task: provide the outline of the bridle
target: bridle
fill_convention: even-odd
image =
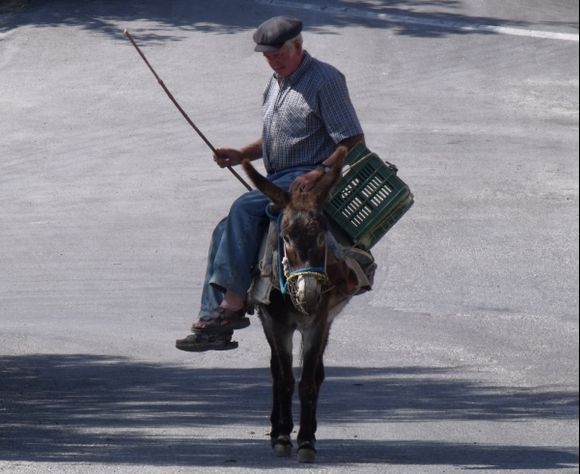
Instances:
[[[322,300],[322,298],[329,286],[329,279],[326,271],[327,249],[325,240],[325,259],[323,267],[307,267],[294,270],[290,270],[289,263],[284,251],[284,255],[281,261],[285,279],[285,283],[281,282],[281,290],[282,294],[287,293],[296,309],[305,315],[309,315],[310,311],[305,306],[302,299],[299,297],[299,293],[305,291],[305,286],[312,282],[311,277],[316,283],[321,288],[317,293],[318,298],[314,307],[318,307]]]
[[[324,243],[325,249],[324,261],[322,266],[300,268],[296,269],[291,268],[286,253],[286,247],[281,236],[281,224],[283,213],[281,212],[276,216],[272,216],[268,210],[268,215],[272,218],[276,218],[276,224],[278,247],[278,272],[280,292],[284,295],[288,294],[295,308],[305,315],[311,314],[305,307],[298,295],[301,290],[300,286],[311,280],[304,277],[312,277],[321,288],[318,294],[319,300],[316,305],[320,303],[324,294],[328,291],[330,281],[326,271],[327,267],[328,253],[328,240],[326,234]]]
[[[310,284],[314,281],[320,289],[317,293],[318,301],[309,301],[310,304],[315,303],[314,307],[318,307],[329,286],[329,279],[326,272],[327,248],[325,238],[325,257],[324,266],[318,267],[308,267],[291,270],[285,252],[285,246],[282,242],[283,252],[283,256],[280,260],[283,272],[280,273],[280,290],[282,294],[288,294],[295,308],[305,315],[310,315],[311,311],[308,310],[303,300],[299,296],[300,292],[306,292],[306,286]],[[282,279],[282,273],[285,280]]]

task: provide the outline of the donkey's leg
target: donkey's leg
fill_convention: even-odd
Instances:
[[[294,426],[292,416],[292,399],[295,382],[292,366],[292,330],[278,326],[264,324],[266,336],[271,349],[271,358],[270,365],[273,383],[273,399],[272,410],[270,419],[271,423],[271,444],[277,456],[290,456],[292,446],[290,436]]]
[[[328,324],[324,323],[304,333],[303,352],[303,367],[299,390],[301,405],[300,428],[298,436],[298,462],[314,462],[316,452],[315,448],[317,424],[316,415],[319,392],[324,378],[323,354],[327,343],[329,329]]]

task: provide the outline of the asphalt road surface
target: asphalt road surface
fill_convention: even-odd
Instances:
[[[141,473],[286,471],[347,473],[534,472],[578,472],[578,57],[578,2],[570,0],[360,1],[355,0],[67,1],[0,1],[0,473]],[[185,335],[197,312],[210,232],[244,188],[228,172],[215,167],[208,149],[178,113],[121,32],[127,27],[181,105],[216,146],[243,146],[259,137],[261,93],[271,72],[261,55],[253,52],[251,33],[260,22],[279,13],[302,17],[306,50],[344,71],[371,149],[395,164],[415,195],[416,205],[373,250],[379,266],[373,291],[354,299],[334,325],[326,355],[327,373],[319,407],[318,464],[306,467],[272,456],[267,438],[270,401],[269,354],[258,320],[235,336],[241,346],[236,351],[193,354],[177,351],[173,341]]]

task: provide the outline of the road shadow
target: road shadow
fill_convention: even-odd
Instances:
[[[282,468],[293,466],[270,455],[267,436],[270,399],[270,380],[267,368],[238,369],[192,368],[137,362],[126,358],[88,355],[0,356],[0,461],[138,464],[176,466],[232,466]],[[457,369],[415,367],[369,368],[328,367],[319,410],[319,425],[347,427],[363,423],[397,424],[438,420],[532,421],[537,420],[578,420],[578,393],[570,390],[528,389],[482,385],[454,376]],[[556,469],[578,464],[578,448],[568,446],[549,447],[463,444],[414,440],[366,440],[353,438],[320,440],[320,464],[374,463],[420,465],[460,465],[470,468],[512,469],[517,468]],[[222,440],[208,434],[209,430],[225,428],[237,434]]]
[[[496,26],[529,27],[527,22],[501,20],[496,18],[468,16],[453,12],[462,5],[458,0],[353,2],[339,0],[310,5],[307,9],[299,5],[309,2],[297,2],[297,8],[264,4],[249,0],[203,0],[192,2],[180,0],[171,0],[160,2],[156,0],[128,0],[121,2],[110,0],[89,0],[82,2],[74,0],[10,0],[0,11],[0,31],[6,31],[25,25],[40,27],[73,26],[101,33],[113,39],[124,40],[122,29],[134,20],[149,20],[151,27],[133,32],[142,44],[181,40],[188,30],[224,34],[252,30],[262,21],[274,15],[287,14],[303,17],[308,30],[322,32],[328,27],[364,26],[369,28],[392,29],[398,35],[433,38],[454,35],[495,34],[495,31],[470,30],[463,27],[470,25],[483,24]],[[387,15],[390,21],[376,20],[377,15]]]

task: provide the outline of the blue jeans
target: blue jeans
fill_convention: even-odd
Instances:
[[[255,190],[244,194],[234,201],[230,209],[228,216],[218,223],[213,232],[209,252],[199,315],[203,316],[208,314],[221,304],[226,289],[241,296],[245,297],[252,281],[252,269],[257,262],[260,246],[269,224],[269,220],[266,214],[266,207],[270,202],[268,198],[259,191]],[[293,181],[299,176],[313,169],[313,167],[301,167],[279,172],[268,177],[271,182],[284,189],[288,190]]]

